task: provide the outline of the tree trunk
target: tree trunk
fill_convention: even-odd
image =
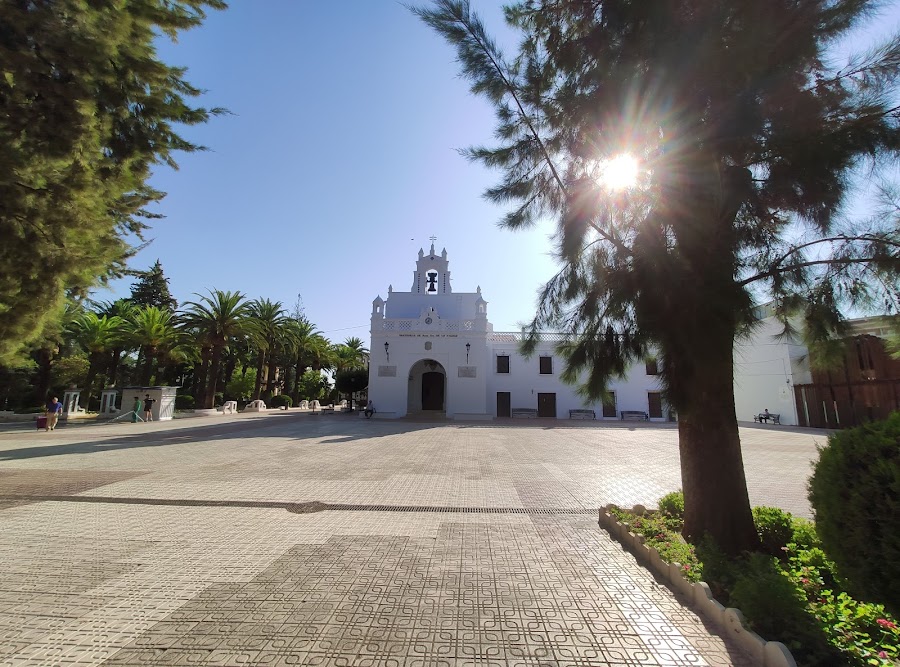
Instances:
[[[291,393],[295,406],[301,400],[300,395],[300,383],[305,366],[303,366],[302,359],[298,358],[295,369],[294,378],[293,389]]]
[[[154,369],[153,364],[156,351],[153,347],[148,347],[145,351],[145,360],[144,369],[141,378],[141,382],[142,386],[149,386],[152,378]]]
[[[278,368],[274,353],[269,355],[268,362],[266,385],[266,399],[270,400],[274,394],[276,382],[277,368]]]
[[[210,348],[205,346],[201,351],[201,362],[199,372],[195,372],[195,405],[202,408],[205,407],[207,400],[207,379],[209,375],[209,368]]]
[[[97,373],[97,368],[99,364],[98,353],[91,353],[89,356],[89,368],[87,374],[84,391],[81,394],[79,400],[80,406],[86,410],[89,410],[90,406],[90,400],[92,393],[92,389]]]
[[[110,370],[109,374],[110,378],[110,385],[115,386],[118,379],[118,374],[122,352],[122,350],[117,348],[112,351],[111,355]]]
[[[43,405],[47,402],[50,391],[52,362],[53,360],[54,352],[46,349],[40,349],[37,354],[38,373],[37,374],[37,395],[36,399]]]
[[[265,352],[261,350],[258,353],[258,364],[256,370],[256,375],[254,389],[252,396],[252,400],[260,400],[262,381],[264,372],[266,357]]]
[[[204,409],[213,409],[215,406],[215,399],[221,364],[221,359],[223,348],[222,346],[215,345],[212,349],[211,357],[209,367],[209,383],[204,404]]]
[[[735,409],[733,382],[733,337],[720,328],[717,335],[711,326],[702,340],[693,341],[694,358],[689,361],[690,369],[682,388],[690,398],[679,410],[679,444],[685,508],[684,536],[695,543],[708,533],[722,550],[731,555],[759,548],[759,541],[753,522],[745,476]]]

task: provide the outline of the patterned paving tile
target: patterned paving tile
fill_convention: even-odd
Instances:
[[[216,423],[86,426],[46,433],[0,432],[0,660],[0,665],[554,665],[747,665],[747,658],[727,645],[601,531],[592,516],[572,514],[449,513],[440,508],[595,508],[608,502],[649,504],[679,484],[676,431],[669,427],[468,425],[408,424],[281,416]],[[748,428],[741,434],[752,499],[806,514],[805,479],[818,435]],[[296,514],[277,507],[314,501],[339,504],[343,510]],[[430,507],[436,511],[387,512],[372,508],[380,505]],[[227,507],[191,506],[190,500],[237,503]],[[178,501],[173,505],[145,504],[147,500]],[[39,496],[58,496],[62,501],[38,502]],[[91,502],[64,502],[67,495]]]

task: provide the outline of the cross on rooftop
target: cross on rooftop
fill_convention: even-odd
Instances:
[[[437,237],[433,235],[429,237],[429,240],[433,242],[436,241]]]

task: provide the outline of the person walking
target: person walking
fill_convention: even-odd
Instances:
[[[369,419],[375,412],[374,404],[372,400],[369,400],[364,412],[366,418]]]
[[[151,398],[149,394],[146,394],[144,401],[144,414],[145,421],[149,422],[153,420],[152,411],[153,406],[155,402],[155,399]]]
[[[142,403],[139,396],[135,396],[133,408],[131,415],[133,423],[137,423],[141,419],[139,414],[141,410]]]
[[[46,405],[47,420],[46,425],[46,431],[54,430],[63,408],[57,397],[54,396]]]

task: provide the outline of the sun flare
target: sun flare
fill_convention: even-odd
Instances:
[[[600,169],[599,182],[604,186],[610,190],[621,190],[636,186],[639,173],[639,166],[637,160],[629,154],[624,153],[611,158],[600,165]]]

